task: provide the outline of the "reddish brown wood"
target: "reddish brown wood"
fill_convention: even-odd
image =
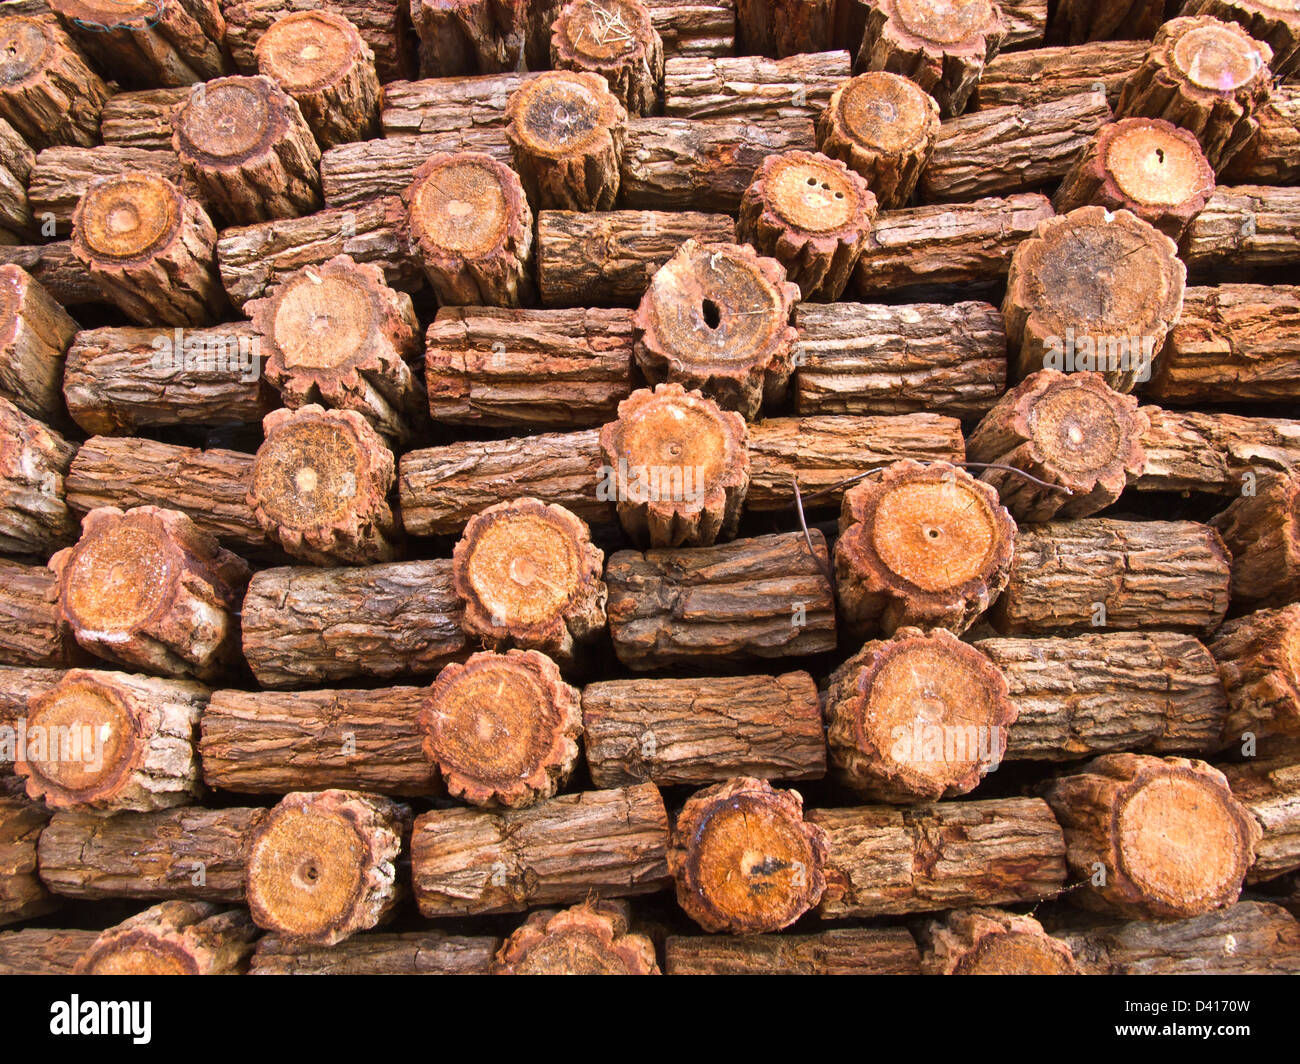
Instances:
[[[977,110],[1014,105],[1026,106],[1090,91],[1103,91],[1112,107],[1118,102],[1124,82],[1140,65],[1150,46],[1149,40],[1099,41],[1068,46],[1004,52],[992,59],[983,70],[973,101]],[[1010,13],[1003,4],[1004,17]]]
[[[77,646],[58,609],[56,576],[44,565],[24,565],[8,561],[0,561],[0,662],[10,665],[63,667],[89,656]]]
[[[1186,411],[1181,413],[1152,406],[1144,407],[1150,426],[1142,441],[1147,457],[1146,467],[1135,485],[1139,491],[1166,491],[1197,492],[1236,497],[1268,472],[1283,472],[1300,465],[1300,421]]]
[[[77,448],[43,423],[25,414],[6,399],[0,398],[0,551],[11,554],[46,557],[55,549],[74,540],[78,524],[66,502],[66,479]]]
[[[1276,735],[1293,737],[1300,736],[1300,603],[1278,609],[1263,610],[1229,621],[1218,630],[1208,647],[1218,663],[1229,706],[1229,713],[1223,729],[1224,744],[1251,743],[1255,738]]]
[[[172,151],[172,116],[176,107],[189,96],[188,87],[167,88],[145,89],[113,94],[105,103],[101,117],[100,132],[104,145],[156,151]]]
[[[572,0],[561,8],[553,23],[550,38],[550,59],[556,69],[591,72],[606,80],[612,92],[632,115],[652,115],[663,91],[664,73],[664,46],[647,6],[638,0]]]
[[[1255,39],[1269,44],[1273,53],[1271,65],[1273,71],[1279,78],[1295,75],[1300,69],[1300,11],[1286,0],[1190,0],[1182,6],[1183,15],[1212,15],[1224,21],[1238,24]]]
[[[509,166],[514,160],[502,126],[469,127],[463,129],[427,134],[397,135],[382,139],[337,145],[323,152],[321,162],[322,189],[328,207],[355,206],[388,196],[399,196],[410,185],[416,171],[430,156],[443,153],[473,152],[486,154]]]
[[[38,151],[56,144],[92,145],[97,142],[100,113],[110,93],[103,80],[89,66],[59,24],[50,17],[6,17],[0,25],[0,72],[0,117],[15,129],[31,148]]]
[[[74,972],[81,975],[233,975],[244,974],[259,931],[243,910],[220,911],[208,902],[170,901],[161,903],[102,932],[75,965]]]
[[[171,0],[160,8],[154,0],[50,0],[50,5],[81,47],[117,80],[137,87],[182,86],[218,77],[230,69],[223,45],[226,23],[218,0]]]
[[[24,798],[0,796],[0,926],[42,915],[57,908],[57,902],[48,892],[37,875],[37,846],[50,815],[48,811]]]
[[[486,975],[501,940],[495,937],[478,935],[451,935],[437,930],[394,933],[369,932],[329,947],[318,947],[285,941],[274,935],[264,935],[258,942],[251,961],[250,975]],[[0,936],[0,951],[4,944]]]
[[[785,59],[772,59],[751,55],[717,58],[688,58],[675,55],[664,66],[664,113],[670,117],[702,119],[748,117],[755,121],[816,119],[840,85],[850,76],[850,57],[847,51],[821,51],[791,55]]]
[[[491,973],[497,975],[661,975],[652,939],[630,930],[629,912],[625,903],[592,900],[564,911],[543,910],[531,913],[525,923],[507,938],[493,961]]]
[[[934,975],[1078,975],[1077,966],[1069,946],[1046,933],[1040,923],[1033,918],[995,909],[970,909],[953,912],[943,919],[924,923],[917,933],[922,947],[921,965],[923,973]]]
[[[840,928],[808,934],[733,936],[726,935],[670,936],[665,943],[665,970],[671,975],[919,975],[919,955],[913,938],[904,928]]]
[[[1234,602],[1253,608],[1264,606],[1282,606],[1300,600],[1300,468],[1287,475],[1273,474],[1261,480],[1252,495],[1244,493],[1211,521],[1221,534],[1232,558],[1232,594]]]

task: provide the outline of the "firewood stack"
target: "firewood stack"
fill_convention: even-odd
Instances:
[[[1300,165],[1300,15],[1256,0],[1142,4],[889,0],[850,6],[804,0],[140,0],[36,0],[0,17],[0,918],[0,973],[1300,973]]]

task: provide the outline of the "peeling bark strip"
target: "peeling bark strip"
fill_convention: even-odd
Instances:
[[[0,934],[0,975],[71,975],[76,963],[98,937],[98,932],[91,930],[49,930],[41,928],[25,928],[21,930]]]
[[[502,126],[479,129],[475,128],[423,135],[396,136],[383,140],[372,140],[337,145],[323,152],[321,162],[322,187],[327,207],[347,207],[390,196],[399,196],[410,185],[419,166],[434,154],[472,152],[485,154],[506,165],[512,165],[513,157]]]
[[[1120,117],[1142,116],[1164,118],[1192,132],[1199,141],[1211,166],[1218,172],[1256,135],[1259,125],[1253,114],[1268,96],[1271,77],[1269,65],[1273,57],[1270,46],[1253,38],[1237,25],[1206,16],[1176,18],[1161,25],[1142,65],[1127,79],[1115,113]]]
[[[1247,882],[1266,881],[1300,868],[1300,764],[1293,755],[1267,761],[1254,761],[1221,766],[1234,796],[1254,817],[1263,834],[1254,847],[1254,860],[1247,874]]]
[[[64,240],[40,245],[0,245],[0,263],[17,265],[29,272],[35,280],[42,284],[54,299],[65,307],[103,302],[104,297],[85,266],[73,256],[71,241]]]
[[[670,975],[919,975],[919,955],[913,937],[903,928],[842,928],[809,934],[789,934],[754,936],[669,936],[665,946],[665,971]]]
[[[1215,287],[1191,287],[1186,290],[1182,314],[1171,330],[1152,381],[1144,393],[1155,401],[1179,405],[1217,401],[1227,397],[1242,402],[1300,402],[1300,286],[1233,284]]]
[[[666,62],[664,78],[664,113],[671,117],[698,119],[751,116],[754,120],[816,118],[841,83],[850,76],[850,57],[846,51],[825,51],[811,54],[793,54],[788,58],[776,60],[753,56],[745,56],[709,59],[674,56]]]
[[[1218,664],[1230,709],[1223,731],[1224,745],[1230,745],[1245,741],[1251,736],[1300,736],[1300,602],[1280,609],[1259,611],[1230,621],[1217,631],[1209,648]]]
[[[233,618],[251,573],[247,564],[180,512],[148,506],[125,511],[112,507],[96,508],[85,515],[78,544],[54,554],[49,564],[59,581],[59,609],[82,647],[103,658],[173,676],[213,677],[237,658],[238,626]]]
[[[216,230],[202,207],[166,178],[144,171],[93,180],[73,214],[72,252],[105,296],[138,324],[203,325],[218,319],[226,305],[215,264]]]
[[[1183,6],[1183,13],[1189,15],[1212,15],[1222,20],[1236,23],[1242,27],[1255,39],[1269,44],[1273,51],[1272,70],[1279,78],[1300,73],[1300,10],[1286,0],[1190,0]]]
[[[1283,266],[1300,262],[1300,195],[1300,189],[1255,185],[1219,186],[1204,208],[1191,222],[1181,244],[1182,254],[1192,270],[1212,270]]]
[[[283,693],[216,690],[202,716],[199,750],[207,786],[237,793],[274,794],[323,789],[381,790],[396,796],[425,796],[439,793],[437,770],[424,757],[415,718],[428,692],[425,688],[397,687],[371,691],[329,690]]]
[[[74,973],[82,975],[244,975],[259,931],[243,910],[219,911],[215,905],[203,902],[167,901],[154,906],[102,932],[74,966]]]
[[[1143,408],[1148,415],[1150,427],[1141,440],[1148,460],[1136,486],[1139,491],[1192,491],[1240,497],[1245,486],[1268,472],[1285,472],[1300,465],[1300,421],[1193,412],[1173,412],[1152,406]]]
[[[1006,469],[989,468],[979,478],[995,487],[1002,502],[1020,523],[1090,516],[1117,502],[1128,483],[1142,474],[1146,461],[1141,439],[1150,426],[1146,414],[1139,410],[1136,398],[1112,391],[1098,373],[1063,374],[1053,370],[1041,370],[1004,395],[973,431],[967,442],[967,456],[974,462],[1008,466],[1031,475],[1034,481]]]
[[[1063,829],[1071,871],[1084,886],[1079,899],[1084,906],[1139,919],[1178,919],[1200,915],[1235,903],[1262,832],[1252,816],[1233,796],[1222,773],[1202,761],[1124,753],[1104,755],[1083,766],[1077,775],[1061,777],[1042,788]],[[1098,873],[1098,864],[1104,871],[1104,883]]]
[[[921,964],[923,973],[934,975],[1075,975],[1078,970],[1069,946],[1046,933],[1041,924],[1030,916],[1021,916],[1001,910],[979,908],[950,913],[941,920],[927,922],[920,927],[917,936],[923,948]]]
[[[825,746],[816,686],[808,673],[794,672],[778,676],[726,677],[703,679],[644,678],[590,683],[582,692],[585,753],[594,786],[609,787],[648,781],[664,786],[679,784],[700,785],[739,776],[784,780],[819,779],[825,774]]]
[[[633,330],[628,310],[533,310],[498,308],[442,307],[427,331],[424,361],[429,408],[435,422],[497,428],[574,428],[605,424],[616,416],[619,403],[633,391]]]
[[[1008,106],[1030,106],[1090,91],[1103,91],[1112,107],[1117,103],[1125,80],[1138,68],[1150,46],[1150,39],[1097,41],[1065,47],[1054,47],[1001,53],[986,65],[973,98],[975,107],[980,110]],[[1003,4],[1004,17],[1009,13]]]
[[[1219,748],[1228,706],[1218,666],[1207,648],[1195,638],[1170,632],[1110,632],[1065,637],[981,639],[973,645],[991,659],[1004,675],[1017,717],[1008,734],[1006,756],[1009,760],[1060,761],[1119,751],[1206,753]]]
[[[565,911],[544,910],[531,913],[523,925],[508,937],[495,957],[491,971],[495,975],[661,975],[652,939],[630,931],[627,903],[590,900]]]
[[[891,633],[904,626],[943,627],[961,634],[985,612],[1006,586],[1017,536],[1016,523],[998,502],[996,490],[946,462],[924,466],[908,459],[890,465],[882,477],[869,479],[845,492],[835,550],[836,586],[842,619],[855,634]]]
[[[898,630],[889,640],[870,640],[831,675],[825,702],[831,760],[839,778],[856,791],[876,801],[911,803],[967,794],[1000,764],[1007,745],[1007,727],[1016,721],[1018,707],[1009,699],[1006,680],[987,657],[942,629],[929,633],[911,627]]]
[[[232,422],[257,423],[272,409],[274,392],[261,383],[261,360],[264,353],[252,324],[243,321],[198,329],[146,327],[109,327],[75,332],[70,341],[62,385],[68,412],[82,430],[91,434],[117,435],[134,433],[142,428],[178,425],[220,425]]]
[[[175,108],[187,98],[190,91],[188,87],[147,89],[117,93],[108,98],[103,107],[100,132],[104,145],[155,151],[172,151],[172,118]]]
[[[60,146],[45,149],[38,155],[29,181],[28,192],[33,214],[40,220],[42,230],[47,229],[49,219],[53,218],[55,235],[66,236],[71,232],[73,215],[79,201],[94,180],[128,171],[156,172],[178,186],[188,196],[202,203],[202,197],[197,187],[184,173],[178,158],[169,145],[159,150],[144,150],[103,145],[91,148]]]
[[[26,740],[15,752],[15,773],[26,782],[27,795],[53,809],[75,807],[114,812],[122,810],[148,812],[194,801],[201,791],[195,742],[198,720],[210,692],[198,684],[119,673],[70,669],[56,685],[31,697],[24,715]]]
[[[389,561],[399,552],[400,532],[388,501],[395,479],[395,458],[379,435],[361,415],[352,410],[328,410],[313,404],[294,410],[275,410],[264,419],[265,439],[253,461],[248,481],[247,503],[266,535],[290,554],[318,565]]]
[[[1223,173],[1224,181],[1230,183],[1293,184],[1300,180],[1300,85],[1275,85],[1268,100],[1256,109],[1255,117],[1259,124],[1259,132],[1226,167]]]
[[[1232,593],[1234,604],[1242,603],[1254,608],[1261,606],[1283,606],[1300,600],[1300,467],[1285,475],[1268,476],[1254,494],[1239,497],[1211,521],[1221,534],[1232,558]]]
[[[622,211],[583,213],[560,211],[541,211],[537,220],[537,272],[541,301],[546,306],[575,307],[637,306],[655,272],[672,257],[686,240],[693,238],[706,243],[735,243],[734,221],[727,215],[687,211]]]
[[[24,798],[0,796],[0,926],[39,916],[57,908],[57,900],[51,897],[37,875],[38,841],[46,828],[50,815],[48,811]]]
[[[962,113],[986,63],[996,55],[1007,32],[998,5],[990,0],[960,0],[952,4],[940,4],[925,0],[885,0],[870,7],[866,15],[866,29],[857,58],[859,68],[881,70],[908,76],[936,99],[944,117]]]
[[[802,415],[829,414],[880,415],[926,412],[962,417],[985,414],[1006,388],[1006,340],[1000,310],[984,302],[961,302],[953,304],[893,305],[838,303],[827,306],[803,305],[796,308],[794,322],[799,336],[793,351],[795,410]]]
[[[218,77],[229,70],[223,46],[225,22],[218,0],[171,0],[160,7],[154,0],[50,0],[50,5],[82,48],[117,79],[139,87],[188,85]]]
[[[67,476],[77,448],[41,422],[25,414],[6,399],[0,398],[0,552],[45,557],[54,549],[71,542],[77,536],[77,523],[65,500]]]
[[[251,962],[250,975],[486,975],[501,940],[488,936],[457,936],[438,931],[395,933],[367,933],[330,947],[318,947],[288,942],[275,935],[265,935],[258,940]],[[0,935],[0,958],[4,949],[4,938]]]
[[[73,639],[58,610],[57,601],[57,580],[45,565],[29,566],[0,560],[0,662],[11,665],[64,667],[85,656]]]
[[[1007,275],[1013,249],[1034,232],[1039,223],[1054,216],[1049,200],[1039,194],[1018,194],[1003,198],[986,198],[969,204],[933,205],[884,212],[877,217],[870,240],[862,253],[855,275],[856,292],[865,298],[922,285],[994,281]]]
[[[260,808],[205,809],[192,805],[151,813],[121,813],[108,817],[91,811],[71,810],[56,812],[41,835],[39,848],[40,878],[56,894],[91,900],[110,898],[151,899],[186,898],[224,902],[244,902],[244,850],[247,834],[268,812]]]
[[[345,790],[290,793],[261,818],[248,837],[246,871],[248,908],[255,924],[290,941],[329,946],[381,923],[391,915],[404,889],[396,877],[396,863],[411,822],[410,809],[383,797]]]
[[[321,150],[350,141],[365,140],[378,132],[381,91],[373,52],[349,19],[327,10],[308,10],[287,15],[273,23],[258,41],[255,51],[259,73],[271,78],[296,101]]]
[[[1067,174],[1079,153],[1112,116],[1103,92],[1087,91],[1047,102],[984,109],[944,122],[939,128],[932,155],[919,180],[920,197],[928,202],[947,201],[967,202],[980,197],[1031,190],[1054,183]]]
[[[1210,527],[1189,521],[1147,522],[1088,518],[1020,528],[1008,583],[990,618],[1000,633],[1036,635],[1100,629],[1143,630],[1159,628],[1196,633],[1212,632],[1222,621],[1229,603],[1229,557],[1217,532]]]
[[[561,9],[550,33],[550,58],[556,69],[589,72],[604,78],[613,93],[632,115],[652,114],[663,91],[665,60],[663,42],[654,25],[649,9],[637,0],[573,0]]]
[[[622,551],[611,556],[605,573],[609,588],[608,617],[616,655],[626,667],[639,671],[684,664],[717,665],[813,654],[833,649],[836,641],[833,594],[826,576],[829,560],[821,532],[810,530],[815,556],[801,533],[767,535],[712,547]]]
[[[1042,900],[1057,894],[1066,882],[1065,847],[1060,827],[1047,804],[1036,798],[1006,798],[997,800],[946,802],[900,808],[881,806],[809,810],[808,820],[826,830],[829,854],[826,867],[826,890],[817,911],[822,919],[860,918]]]
[[[608,898],[657,892],[670,882],[667,864],[668,818],[661,796],[653,783],[633,787],[585,792],[552,798],[527,809],[496,812],[463,808],[435,809],[416,818],[411,844],[411,864],[414,893],[421,915],[427,918],[524,911],[537,906],[580,902],[592,895]]]
[[[60,144],[91,146],[97,142],[100,113],[111,92],[101,78],[92,71],[55,19],[31,17],[6,17],[0,25],[0,72],[0,117],[15,129],[34,151]]]

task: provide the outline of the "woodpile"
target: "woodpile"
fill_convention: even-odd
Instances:
[[[1300,974],[1300,20],[1289,5],[1248,0],[364,0],[23,0],[0,18],[0,974]]]

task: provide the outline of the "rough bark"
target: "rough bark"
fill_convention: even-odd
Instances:
[[[913,937],[903,928],[839,928],[816,933],[751,936],[670,936],[665,944],[665,969],[668,975],[919,975],[919,956]]]
[[[0,926],[42,915],[57,907],[57,901],[50,896],[37,874],[37,855],[38,841],[45,829],[50,815],[48,811],[24,798],[0,796]]]
[[[1259,131],[1233,159],[1223,171],[1224,182],[1251,184],[1294,184],[1300,181],[1300,85],[1275,85],[1269,98],[1257,108],[1254,116],[1259,124]]]
[[[1261,736],[1300,736],[1300,607],[1299,603],[1279,609],[1259,611],[1230,621],[1217,631],[1209,647],[1218,665],[1228,701],[1229,711],[1223,729],[1223,742],[1229,745],[1246,742]]]
[[[1070,947],[1047,934],[1038,920],[997,909],[969,909],[948,914],[944,919],[926,922],[916,933],[922,947],[921,968],[923,973],[933,975],[1073,975],[1078,973]]]
[[[1076,43],[1111,39],[1134,38],[1150,39],[1163,20],[1164,5],[1161,0],[1104,0],[1090,4],[1084,0],[1060,0],[1054,10],[1046,32],[1047,39],[1053,43],[1066,42]]]
[[[230,69],[223,46],[225,22],[218,0],[174,0],[160,7],[151,0],[50,0],[50,5],[74,39],[106,71],[116,79],[133,87],[182,86],[218,77]]]
[[[1219,186],[1203,210],[1193,219],[1181,243],[1182,255],[1191,270],[1231,270],[1288,266],[1300,261],[1300,188],[1272,187],[1261,185]]]
[[[1255,494],[1240,496],[1210,522],[1221,534],[1232,558],[1232,594],[1234,605],[1243,604],[1253,609],[1263,606],[1281,606],[1300,601],[1300,471],[1300,467],[1287,475],[1271,475],[1260,484]]]
[[[77,522],[66,501],[66,487],[68,472],[77,448],[43,423],[25,414],[6,399],[0,398],[0,553],[46,557],[51,551],[72,541],[77,535]]]
[[[1098,41],[1063,47],[1054,47],[1001,53],[989,62],[983,71],[973,99],[976,109],[1010,106],[1030,106],[1090,91],[1103,91],[1112,107],[1118,102],[1124,82],[1140,65],[1150,46],[1150,39]]]
[[[756,121],[814,119],[826,108],[840,84],[850,76],[850,57],[846,51],[820,51],[809,54],[792,54],[787,58],[776,60],[751,55],[713,59],[673,57],[666,62],[664,80],[664,112],[668,117],[692,119],[750,118]]]
[[[1254,860],[1247,874],[1247,882],[1267,881],[1300,868],[1300,766],[1293,755],[1265,761],[1256,760],[1220,766],[1235,797],[1255,819],[1262,833],[1254,848]]]
[[[550,59],[556,69],[589,72],[602,77],[630,114],[647,115],[655,112],[664,87],[665,74],[664,46],[647,6],[637,0],[573,0],[562,8],[553,23],[550,35]]]
[[[382,133],[385,138],[422,134],[450,133],[456,131],[480,131],[505,126],[507,108],[511,95],[538,74],[507,73],[474,77],[436,77],[413,81],[402,81],[385,85],[381,116]]]
[[[785,56],[822,51],[832,46],[835,41],[837,6],[832,0],[736,0],[736,34],[738,47],[747,52],[765,55]]]
[[[419,166],[434,154],[468,152],[485,154],[506,165],[512,164],[513,156],[502,126],[471,128],[440,133],[394,136],[387,139],[341,144],[322,152],[321,173],[324,198],[328,207],[347,207],[390,196],[399,196],[410,185]]]
[[[33,229],[32,211],[28,201],[27,184],[36,159],[35,154],[18,132],[7,122],[0,118],[0,228],[15,233],[27,233]]]
[[[10,665],[61,667],[74,663],[87,656],[79,648],[59,613],[57,602],[57,578],[43,565],[28,566],[0,560],[0,662]]]
[[[176,107],[188,97],[190,89],[184,87],[147,89],[116,93],[106,101],[101,115],[100,132],[104,145],[154,151],[172,151],[172,116]]]
[[[75,964],[98,937],[98,932],[91,930],[52,930],[41,928],[26,928],[21,930],[0,934],[0,975],[71,975]]]
[[[90,68],[55,19],[35,17],[7,17],[0,28],[0,50],[5,56],[4,82],[0,87],[0,116],[36,151],[58,144],[90,146],[97,142],[100,113],[110,93],[103,80]]]
[[[1151,406],[1143,408],[1151,425],[1141,441],[1148,461],[1135,486],[1140,491],[1198,492],[1238,497],[1258,478],[1270,472],[1284,472],[1300,465],[1300,421],[1196,412],[1174,412]]]
[[[683,57],[728,57],[735,53],[735,0],[651,0],[647,5],[655,28],[663,40],[665,54]]]
[[[128,171],[142,171],[158,173],[179,187],[188,196],[202,202],[198,188],[184,174],[179,160],[169,145],[160,151],[102,145],[92,148],[57,146],[39,152],[29,183],[28,194],[32,210],[41,222],[42,236],[68,236],[71,232],[73,216],[78,203],[94,180]]]
[[[356,936],[332,947],[317,947],[288,942],[275,935],[264,935],[258,942],[251,959],[250,975],[486,975],[500,942],[499,938],[476,935],[449,935],[439,930],[395,933],[368,933]],[[5,941],[0,936],[0,951]]]
[[[411,20],[420,41],[420,69],[422,75],[460,76],[522,69],[525,63],[530,27],[527,0],[414,0],[410,5]]]
[[[73,967],[78,975],[244,975],[259,931],[243,910],[221,911],[209,902],[165,901],[102,932]]]
[[[104,297],[85,266],[73,255],[71,241],[55,241],[40,245],[0,245],[0,263],[16,265],[27,271],[63,307],[102,302]]]
[[[495,975],[660,975],[654,944],[647,936],[631,931],[627,903],[592,900],[563,911],[543,910],[532,913],[524,923],[507,938],[495,958],[490,972]]]

